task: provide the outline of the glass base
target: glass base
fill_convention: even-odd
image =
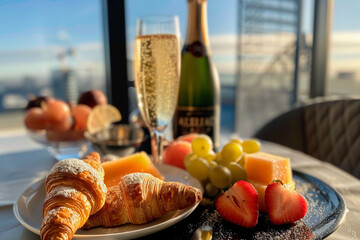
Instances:
[[[65,159],[74,158],[82,158],[88,152],[89,148],[89,143],[86,141],[66,141],[62,142],[53,142],[48,145],[47,149],[50,154],[57,160],[60,161]]]

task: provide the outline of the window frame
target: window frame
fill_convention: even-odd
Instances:
[[[127,63],[126,44],[126,33],[125,10],[125,0],[102,0],[104,39],[105,65],[106,79],[106,91],[111,104],[118,108],[122,115],[121,123],[128,123],[129,111],[129,96],[128,89],[130,85],[128,79]]]

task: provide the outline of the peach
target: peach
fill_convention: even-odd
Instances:
[[[172,142],[164,149],[163,153],[162,158],[163,163],[175,166],[180,168],[185,169],[184,162],[185,158],[188,154],[192,153],[191,143],[181,140],[176,140]]]
[[[191,143],[193,139],[197,137],[199,134],[197,133],[191,133],[184,135],[180,136],[175,140],[179,140],[186,141],[190,143]]]
[[[83,93],[79,96],[78,103],[79,104],[83,104],[87,105],[92,108],[96,106],[97,105],[103,104],[107,104],[107,98],[104,94],[104,93],[99,90],[94,89]]]
[[[47,104],[44,110],[46,116],[48,121],[56,122],[60,122],[66,120],[71,115],[71,111],[69,105],[65,102],[61,100],[56,99],[49,102]]]

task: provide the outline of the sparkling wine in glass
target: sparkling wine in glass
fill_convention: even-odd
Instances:
[[[178,18],[175,16],[151,16],[138,19],[137,32],[134,49],[135,49],[134,58],[134,77],[138,107],[145,123],[149,129],[151,137],[153,159],[155,163],[161,163],[163,133],[168,125],[172,120],[177,103],[179,86],[180,64],[180,35]]]

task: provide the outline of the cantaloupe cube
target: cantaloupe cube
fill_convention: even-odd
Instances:
[[[149,173],[156,177],[160,178],[160,179],[164,180],[164,176],[160,172],[154,165],[148,155],[144,152],[139,152],[141,153],[137,153],[111,161],[102,163],[102,167],[104,168],[105,174],[104,181],[107,187],[115,186],[119,182],[121,177],[127,174],[136,172],[140,172]]]
[[[265,198],[265,192],[267,185],[258,183],[250,180],[248,180],[254,187],[256,190],[258,194],[259,207],[259,211],[266,212],[267,207],[266,209]]]
[[[265,194],[266,188],[268,184],[264,184],[249,180],[248,180],[254,187],[256,190],[258,194],[259,207],[259,211],[266,212],[267,212],[267,210],[265,200]],[[295,188],[295,184],[292,180],[291,182],[287,183],[287,185],[290,189],[294,190]]]
[[[245,169],[247,174],[247,178],[258,183],[262,184],[266,184],[266,185],[270,183],[274,180],[281,180],[284,184],[288,183],[292,181],[292,173],[290,165],[290,159],[261,152],[247,155],[245,157]]]

